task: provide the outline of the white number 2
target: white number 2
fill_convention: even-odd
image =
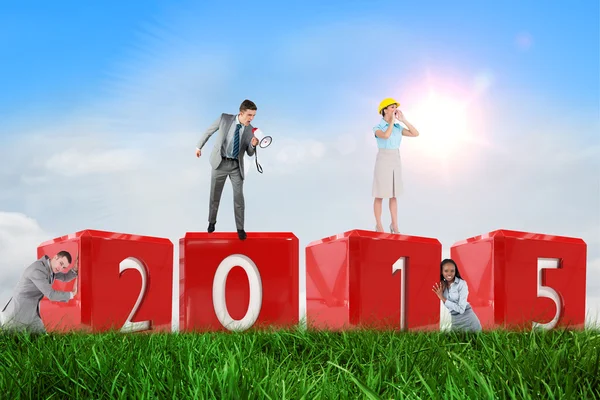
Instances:
[[[406,270],[405,257],[400,257],[392,266],[392,276],[399,270],[401,275],[400,302],[400,329],[405,331],[406,322],[405,324],[406,316]]]
[[[549,323],[543,324],[533,321],[533,328],[553,329],[556,325],[560,317],[562,305],[560,297],[556,291],[552,288],[542,284],[542,270],[551,268],[556,269],[561,267],[558,259],[539,258],[537,262],[537,297],[544,297],[552,299],[556,306],[556,313],[553,319]]]
[[[259,271],[255,264],[249,257],[239,254],[235,254],[227,257],[222,261],[218,267],[213,280],[213,304],[216,315],[219,320],[224,327],[230,330],[245,330],[252,326],[257,319],[261,309],[262,301],[262,284]],[[226,283],[227,277],[232,268],[236,266],[242,267],[245,271],[249,281],[250,297],[248,309],[244,317],[240,320],[234,320],[228,312],[226,301]]]
[[[147,275],[146,270],[140,261],[132,257],[128,257],[120,263],[119,268],[120,273],[128,269],[134,269],[138,271],[142,278],[141,289],[136,302],[121,330],[121,332],[130,332],[141,331],[150,329],[150,321],[146,321],[132,322],[131,320],[138,309],[141,303],[147,287]]]

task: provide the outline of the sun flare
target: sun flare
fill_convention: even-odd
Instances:
[[[461,150],[461,144],[467,140],[470,135],[467,112],[467,101],[463,102],[458,99],[448,96],[435,93],[431,93],[404,113],[407,118],[420,132],[420,144],[425,150],[429,154],[433,156],[445,156],[453,154]]]

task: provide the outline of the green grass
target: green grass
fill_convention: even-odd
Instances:
[[[507,332],[499,331],[468,335],[448,332],[410,333],[359,331],[340,333],[293,330],[274,332],[214,333],[192,334],[126,334],[112,333],[93,335],[74,334],[16,335],[0,334],[0,398],[13,399],[83,398],[106,399],[124,398],[151,399],[213,398],[224,399],[268,398],[273,399],[337,399],[342,398],[393,399],[538,399],[600,399],[600,331]]]

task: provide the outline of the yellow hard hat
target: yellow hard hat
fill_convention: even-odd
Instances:
[[[395,104],[398,106],[400,106],[399,102],[392,98],[386,98],[380,102],[378,113],[380,113],[385,108],[393,104]]]

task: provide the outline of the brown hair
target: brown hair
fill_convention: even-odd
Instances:
[[[64,251],[60,251],[55,255],[60,258],[61,257],[65,257],[70,265],[71,261],[72,263],[72,258],[70,253],[66,251],[62,250]]]
[[[398,106],[398,104],[397,103],[393,103],[391,104],[386,107],[382,109],[380,113],[381,113],[382,117],[385,117],[385,111],[389,106],[394,105]]]
[[[255,103],[250,100],[247,99],[243,101],[240,106],[240,112],[243,112],[247,110],[257,110],[257,107]]]

